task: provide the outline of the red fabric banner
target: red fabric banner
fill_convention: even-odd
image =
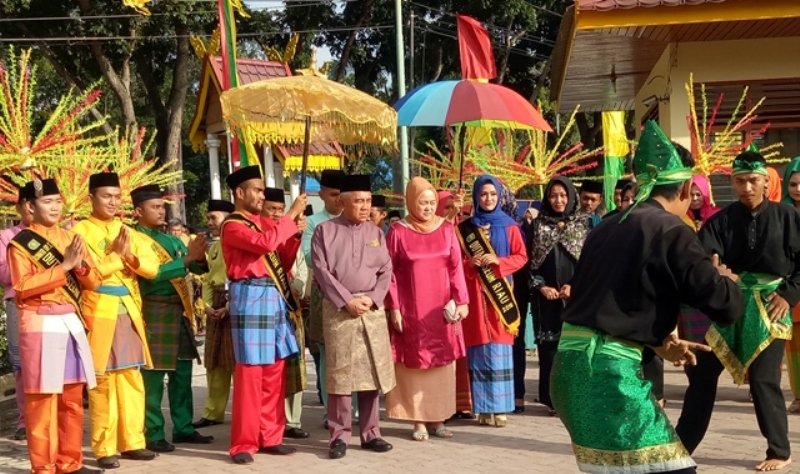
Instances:
[[[488,32],[479,21],[469,16],[457,14],[457,29],[461,61],[462,79],[480,79],[487,80],[497,77],[497,70],[491,44],[491,39]]]

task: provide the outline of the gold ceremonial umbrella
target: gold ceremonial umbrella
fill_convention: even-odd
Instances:
[[[229,130],[238,130],[245,135],[246,139],[272,145],[303,143],[304,147],[301,180],[301,193],[305,191],[309,146],[311,142],[337,142],[346,147],[362,147],[394,150],[396,142],[397,114],[393,108],[377,99],[353,88],[318,76],[293,76],[263,80],[225,91],[220,95],[223,117]]]

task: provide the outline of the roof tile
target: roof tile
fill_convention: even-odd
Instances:
[[[726,0],[576,0],[580,10],[585,10],[608,11],[619,9],[629,9],[643,7],[670,6],[697,5],[708,3],[720,3]]]
[[[239,77],[239,85],[245,85],[265,79],[280,77],[287,77],[289,74],[284,64],[277,62],[252,59],[239,58],[237,61],[237,69]],[[218,80],[222,83],[222,58],[218,56],[211,57],[211,64],[214,72]]]

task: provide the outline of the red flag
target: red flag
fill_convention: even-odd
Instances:
[[[497,77],[497,71],[489,34],[482,24],[472,17],[457,14],[457,23],[458,37],[461,60],[462,79],[482,79],[487,80]]]

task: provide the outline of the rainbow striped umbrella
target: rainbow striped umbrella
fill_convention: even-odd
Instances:
[[[502,85],[466,80],[450,80],[431,83],[415,88],[399,100],[394,106],[398,113],[398,126],[451,126],[455,125],[490,128],[536,129],[552,132],[552,129],[537,109],[527,100],[516,92]]]

